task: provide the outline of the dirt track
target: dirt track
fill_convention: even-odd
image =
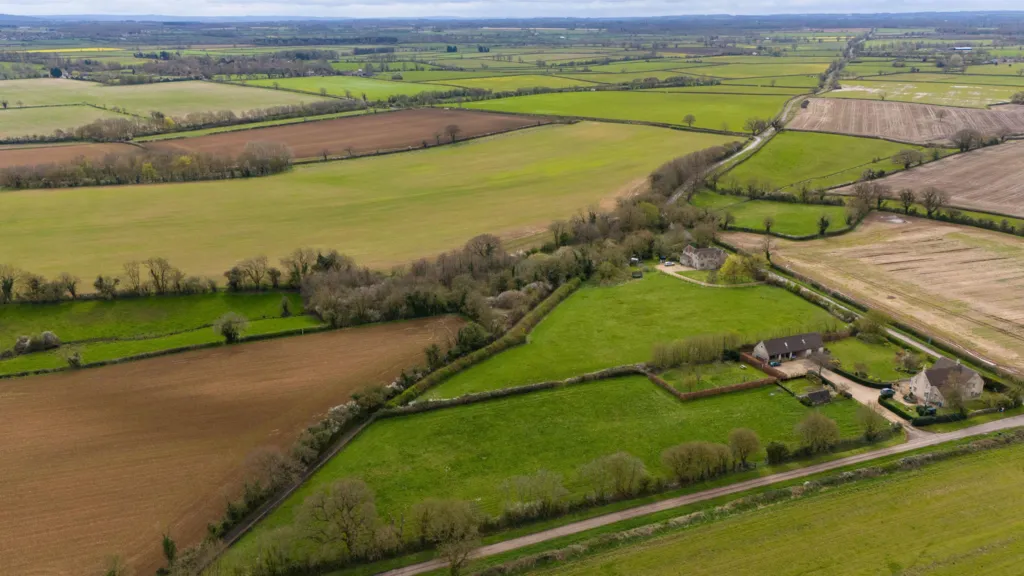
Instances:
[[[1019,296],[1024,288],[1024,240],[1007,234],[919,219],[875,213],[855,232],[834,238],[802,242],[778,241],[773,259],[882,310],[910,324],[941,336],[1009,368],[1019,368],[1024,362],[1024,300]],[[742,247],[757,248],[762,236],[741,233],[727,234],[728,241]]]
[[[130,561],[138,574],[152,574],[159,564],[159,537],[168,527],[182,549],[204,535],[206,523],[220,518],[227,495],[235,495],[245,457],[256,447],[273,444],[289,446],[298,431],[332,406],[346,401],[352,392],[370,384],[389,382],[400,370],[420,362],[423,348],[433,341],[446,341],[463,321],[452,317],[375,326],[212,349],[88,370],[0,382],[0,552],[0,573],[35,576],[99,574],[104,558],[118,553]]]
[[[808,107],[800,110],[787,127],[796,130],[819,131],[864,136],[873,136],[920,144],[935,143],[948,144],[950,137],[959,130],[970,127],[985,135],[997,135],[1004,129],[1008,135],[1024,133],[1024,106],[1000,106],[989,109],[971,109],[900,102],[834,98],[812,98]]]
[[[906,171],[897,173],[879,181],[891,187],[893,191],[909,188],[918,191],[932,185],[948,192],[952,206],[1024,217],[1024,178],[1021,174],[1021,163],[1024,156],[1024,141],[1015,141],[963,154],[959,154]],[[838,193],[849,193],[853,188],[843,188]]]
[[[546,120],[532,117],[435,108],[423,108],[277,126],[147,143],[146,148],[169,151],[196,151],[220,154],[239,154],[249,142],[276,142],[288,146],[296,159],[320,157],[325,151],[332,157],[369,154],[374,152],[422,147],[424,140],[433,147],[439,135],[442,144],[450,140],[444,129],[453,123],[460,127],[459,139],[546,123]]]
[[[109,154],[116,153],[122,155],[136,154],[140,149],[129,144],[107,143],[105,144],[86,144],[35,146],[20,146],[0,147],[0,169],[14,166],[48,164],[53,163],[66,163],[81,157],[89,159],[99,159]]]

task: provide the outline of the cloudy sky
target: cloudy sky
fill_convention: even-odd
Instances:
[[[0,0],[0,13],[26,15],[110,14],[125,15],[156,14],[182,16],[263,16],[269,15],[339,17],[420,17],[443,16],[478,17],[531,17],[554,16],[599,17],[701,14],[743,14],[893,12],[976,10],[1010,10],[1023,8],[1019,0],[984,0],[967,4],[952,0],[904,0],[898,4],[888,0],[561,0],[316,0],[179,0],[172,2],[158,0]]]

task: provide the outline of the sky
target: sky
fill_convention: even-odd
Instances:
[[[1022,8],[1021,0],[984,0],[966,5],[960,0],[904,0],[896,4],[890,0],[511,0],[179,0],[172,2],[157,0],[0,0],[0,14],[39,15],[95,14],[118,15],[225,16],[271,16],[378,18],[457,17],[475,18],[582,17],[607,17],[703,14],[756,14],[909,12],[973,10],[1018,10]]]

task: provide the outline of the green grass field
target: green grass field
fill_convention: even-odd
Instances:
[[[30,371],[49,370],[66,367],[67,363],[63,355],[66,349],[78,352],[84,363],[94,363],[119,359],[146,353],[150,353],[192,346],[222,342],[223,338],[209,326],[175,334],[150,338],[91,342],[72,344],[50,352],[24,355],[5,360],[0,360],[0,375],[16,374]],[[313,316],[304,315],[285,318],[272,318],[251,321],[242,339],[258,336],[321,327],[321,323]]]
[[[123,115],[83,105],[76,106],[55,106],[0,110],[0,138],[35,135],[50,135],[56,130],[67,130],[88,124],[96,120],[114,118],[127,118]]]
[[[911,378],[910,374],[898,371],[895,357],[899,348],[889,343],[873,344],[865,342],[857,338],[847,338],[842,340],[828,343],[828,348],[834,359],[838,360],[845,371],[853,373],[858,365],[863,364],[867,369],[868,376],[873,379],[887,382]]]
[[[682,392],[691,392],[765,379],[768,375],[748,365],[736,362],[718,362],[718,363],[690,366],[669,370],[659,375],[676,389]]]
[[[562,474],[567,488],[576,496],[587,490],[574,473],[580,465],[602,456],[623,450],[643,459],[652,473],[663,474],[659,453],[665,448],[687,440],[725,441],[730,430],[739,426],[754,429],[767,444],[768,440],[795,443],[794,427],[810,410],[774,386],[682,403],[641,377],[608,380],[416,415],[379,420],[328,463],[238,544],[230,555],[246,555],[246,546],[266,531],[289,524],[302,501],[321,486],[343,477],[360,477],[376,491],[378,511],[397,513],[430,496],[474,500],[489,514],[500,512],[501,482],[515,475],[530,474],[542,469]],[[845,437],[860,433],[853,400],[827,405],[821,411],[838,422]]]
[[[931,83],[938,83],[975,86],[980,87],[992,86],[997,87],[1005,86],[1024,87],[1024,77],[1013,75],[990,76],[953,74],[944,74],[937,70],[933,73],[909,73],[870,78],[869,80],[892,82]],[[860,81],[854,81],[854,85]]]
[[[539,87],[554,88],[566,88],[588,86],[592,87],[593,83],[558,76],[542,75],[509,75],[502,77],[494,77],[447,80],[441,81],[443,84],[457,86],[490,90],[495,92],[508,91],[514,91],[519,89]]]
[[[819,79],[817,75],[803,75],[801,76],[761,77],[734,79],[727,79],[723,80],[723,84],[728,85],[746,85],[765,86],[770,87],[773,80],[776,87],[798,87],[812,89],[817,88]]]
[[[427,83],[432,82],[443,83],[447,80],[459,80],[475,78],[487,78],[499,76],[499,72],[486,70],[460,71],[436,70],[427,70],[419,71],[412,70],[408,71],[400,71],[404,82],[423,82]],[[385,72],[377,75],[376,77],[383,80],[390,80],[393,72]]]
[[[597,554],[581,560],[534,573],[566,576],[587,574],[668,576],[679,574],[682,565],[689,576],[729,574],[733,576],[826,574],[837,576],[872,574],[925,574],[932,576],[971,574],[1008,576],[1019,573],[1019,559],[1024,553],[1024,517],[1015,497],[1024,460],[1024,447],[1017,445],[930,465],[923,469],[841,486],[799,500],[781,503]]]
[[[781,110],[788,96],[719,95],[674,93],[643,91],[607,91],[603,92],[580,92],[527,96],[483,101],[466,104],[466,108],[511,112],[641,121],[681,125],[685,116],[692,113],[696,118],[695,127],[741,131],[744,121],[749,117],[772,118]]]
[[[966,77],[960,84],[936,82],[900,82],[887,77],[887,81],[876,81],[858,80],[842,82],[843,89],[826,93],[824,97],[843,98],[854,98],[880,100],[883,94],[887,100],[942,105],[982,108],[992,104],[1009,101],[1013,94],[1020,91],[1020,87],[970,84]]]
[[[252,86],[272,87],[276,85],[285,90],[274,91],[270,93],[289,93],[288,90],[296,90],[318,95],[323,88],[328,95],[343,96],[350,95],[355,98],[361,98],[365,95],[369,101],[384,100],[393,95],[413,95],[428,91],[445,91],[449,89],[432,85],[420,84],[405,81],[401,82],[351,76],[331,76],[329,77],[306,77],[256,80],[246,83]]]
[[[192,112],[227,110],[240,112],[251,109],[313,101],[322,99],[318,96],[251,88],[231,84],[197,81],[160,83],[124,86],[105,86],[98,83],[63,79],[0,80],[0,95],[12,102],[22,100],[26,106],[87,103],[108,108],[116,105],[138,115],[148,115],[150,111],[159,111],[169,115],[182,115]]]
[[[721,84],[719,85],[665,88],[653,89],[654,90],[667,92],[690,93],[742,94],[769,95],[779,95],[790,96],[810,93],[809,89],[794,87],[777,86],[729,85]]]
[[[4,262],[47,276],[66,271],[84,278],[120,272],[123,263],[159,255],[189,273],[221,278],[224,270],[243,258],[264,254],[273,261],[301,245],[340,250],[366,265],[383,266],[404,262],[456,247],[475,235],[488,232],[512,239],[546,226],[551,221],[631,190],[653,169],[670,158],[730,141],[731,137],[616,124],[583,123],[547,126],[415,152],[302,166],[288,173],[259,179],[80,189],[17,191],[0,194],[0,244],[6,247]]]
[[[704,191],[695,196],[691,202],[696,206],[719,212],[727,212],[735,218],[733,226],[758,230],[764,230],[764,223],[766,216],[774,219],[773,232],[797,236],[809,235],[818,233],[817,221],[822,214],[828,214],[831,222],[830,231],[845,228],[845,207],[839,206],[815,205],[757,200],[745,200],[741,197],[722,195],[708,191]]]
[[[612,287],[584,287],[556,308],[530,335],[529,343],[499,354],[456,375],[427,393],[428,397],[449,398],[464,394],[568,377],[608,367],[650,360],[653,344],[701,334],[714,334],[733,331],[751,341],[780,333],[794,333],[820,326],[832,318],[827,312],[784,290],[765,286],[730,289],[706,288],[661,274],[649,274],[643,279]]]
[[[622,73],[604,73],[586,72],[566,73],[562,74],[565,78],[570,78],[590,83],[613,84],[625,84],[633,82],[635,80],[644,80],[648,78],[656,78],[660,80],[664,80],[668,78],[689,76],[697,73],[696,70],[687,70],[683,71],[671,70],[659,70],[655,71],[646,71]]]
[[[929,153],[924,148],[877,139],[819,133],[784,131],[776,136],[749,159],[723,175],[723,181],[743,185],[752,179],[771,183],[774,189],[799,188],[805,184],[811,189],[824,188],[858,180],[866,169],[881,170],[890,173],[901,170],[902,166],[893,163],[890,158],[903,149],[912,148]]]
[[[146,298],[129,298],[110,301],[102,300],[85,300],[44,305],[26,304],[8,304],[0,307],[0,349],[10,347],[19,335],[33,335],[45,330],[53,331],[66,343],[90,340],[137,338],[150,338],[212,325],[217,318],[229,311],[237,312],[252,320],[280,317],[282,297],[287,297],[290,302],[292,313],[302,313],[302,302],[297,294],[276,292],[235,294],[220,292],[215,294],[180,296],[157,296]]]
[[[133,142],[149,142],[181,138],[188,138],[226,132],[231,132],[250,129],[317,121],[365,114],[370,112],[370,109],[359,110],[314,116],[266,121],[188,131],[184,132],[173,132],[137,138],[133,138]]]
[[[823,62],[804,63],[800,61],[796,62],[779,62],[783,59],[772,58],[763,63],[747,63],[725,64],[708,68],[700,71],[714,77],[734,79],[765,77],[775,76],[780,77],[789,76],[816,75],[822,73],[828,68],[828,64]]]

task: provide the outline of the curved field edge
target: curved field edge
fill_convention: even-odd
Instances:
[[[13,266],[49,275],[67,271],[85,278],[119,270],[123,262],[160,255],[187,273],[216,277],[240,259],[264,253],[273,260],[296,247],[338,248],[364,265],[384,267],[450,249],[481,233],[494,233],[509,239],[542,232],[551,220],[633,191],[653,168],[673,157],[733,140],[722,136],[616,124],[580,123],[572,125],[547,126],[416,152],[298,167],[289,173],[257,179],[159,185],[11,192],[0,195],[0,242],[13,249]]]

